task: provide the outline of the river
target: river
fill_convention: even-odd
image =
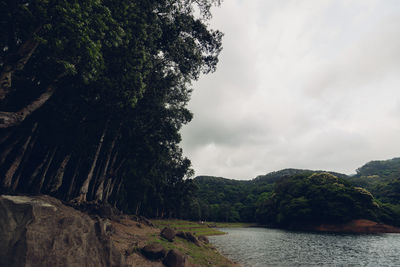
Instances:
[[[219,230],[229,233],[227,235],[215,236],[209,237],[211,243],[224,255],[245,267],[278,266],[395,266],[400,266],[400,234],[344,234],[322,233],[307,233],[264,228],[223,228]]]

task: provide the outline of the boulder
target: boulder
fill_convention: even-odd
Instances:
[[[86,214],[64,205],[57,199],[47,196],[34,196],[36,197],[1,195],[0,200],[0,266],[125,266],[124,259],[121,253],[115,249],[110,238],[110,223],[101,219],[93,219]]]
[[[198,246],[200,246],[200,243],[198,239],[190,232],[186,232],[186,237],[187,237],[186,239],[191,242]]]
[[[175,230],[172,229],[168,227],[166,227],[161,231],[160,235],[162,235],[160,236],[166,239],[171,242],[172,242],[175,237],[176,233]]]
[[[186,257],[184,254],[177,250],[173,249],[174,250],[170,250],[164,260],[164,263],[166,267],[184,267],[188,266]]]
[[[147,245],[142,248],[141,251],[143,255],[147,258],[151,260],[156,260],[164,258],[166,254],[166,251],[162,245],[157,243],[155,243],[153,244]]]
[[[198,246],[200,246],[199,238],[198,240],[191,232],[186,232],[180,231],[176,233],[176,236],[180,237],[197,245]],[[208,239],[204,236],[202,236],[203,240],[204,243],[208,244]]]

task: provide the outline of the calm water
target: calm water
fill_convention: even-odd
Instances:
[[[209,237],[210,241],[225,255],[231,259],[246,267],[271,266],[385,266],[400,266],[400,234],[379,234],[367,235],[333,234],[305,233],[263,228],[225,228],[220,230],[229,233],[226,235]]]

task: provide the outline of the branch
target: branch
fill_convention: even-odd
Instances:
[[[7,128],[19,125],[20,123],[26,119],[26,117],[33,113],[36,110],[40,108],[43,104],[47,102],[50,97],[54,94],[54,90],[53,86],[49,86],[45,92],[41,94],[38,98],[25,107],[20,110],[16,112],[1,112],[0,110],[0,128]]]

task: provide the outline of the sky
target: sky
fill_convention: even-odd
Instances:
[[[194,119],[181,130],[183,152],[192,162],[196,175],[209,175],[237,179],[248,179],[285,168],[294,168],[335,171],[350,174],[369,161],[388,159],[400,156],[400,0],[225,0],[220,7],[213,9],[213,18],[209,26],[224,32],[223,49],[216,72],[202,77],[193,84],[194,91],[188,107],[194,114]]]

